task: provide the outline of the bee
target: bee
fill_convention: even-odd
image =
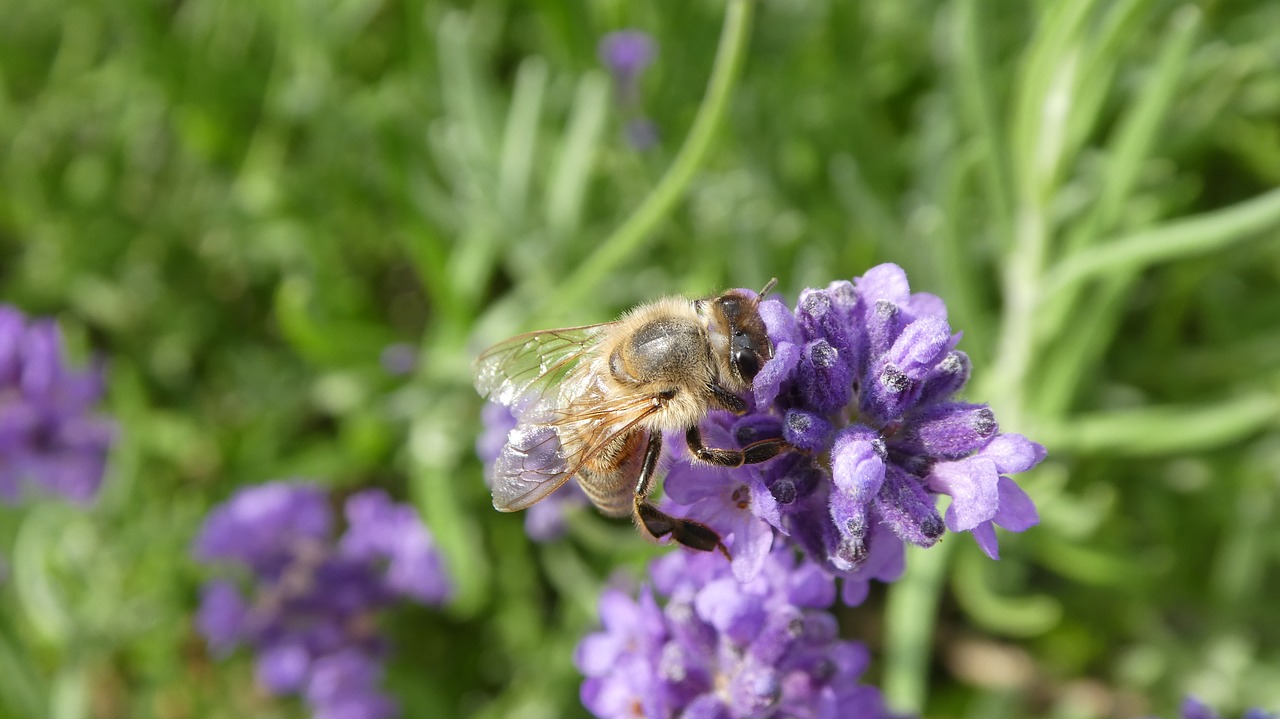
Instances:
[[[749,405],[741,398],[773,351],[758,305],[777,281],[773,279],[758,293],[738,289],[696,300],[670,296],[632,309],[615,322],[519,334],[482,352],[474,364],[476,388],[482,396],[510,407],[518,422],[492,467],[492,492],[495,509],[505,512],[520,511],[543,499],[573,477],[602,514],[617,517],[631,515],[639,530],[656,540],[667,536],[696,550],[728,552],[716,532],[699,522],[670,516],[647,499],[662,449],[664,432],[682,432],[694,459],[717,466],[734,467],[767,461],[789,448],[781,438],[763,439],[736,450],[704,446],[698,425],[713,408],[744,414]]]

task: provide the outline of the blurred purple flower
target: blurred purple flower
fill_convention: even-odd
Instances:
[[[1193,697],[1187,696],[1183,701],[1180,707],[1180,719],[1220,719],[1220,714]],[[1257,708],[1250,708],[1243,713],[1241,719],[1277,719],[1277,715]]]
[[[407,343],[395,343],[385,347],[380,354],[380,363],[386,372],[394,376],[404,376],[412,374],[417,367],[419,356],[417,347]]]
[[[114,423],[93,412],[103,393],[103,367],[97,363],[81,371],[65,364],[61,333],[56,323],[47,319],[29,320],[15,308],[0,304],[0,501],[12,504],[21,501],[29,490],[58,495],[81,505],[93,501],[104,476],[107,454],[116,434]]]
[[[425,603],[440,604],[450,596],[452,589],[445,574],[441,558],[434,545],[434,540],[412,506],[394,503],[382,490],[367,490],[348,498],[345,509],[349,529],[340,541],[340,551],[343,555],[357,560],[386,563],[385,582],[390,590]]]
[[[603,36],[598,45],[598,55],[601,62],[609,71],[614,80],[616,103],[627,118],[623,127],[623,138],[636,149],[643,151],[655,146],[659,139],[658,127],[653,121],[643,116],[641,109],[640,78],[656,57],[657,47],[655,40],[645,32],[634,30],[620,30]]]
[[[598,53],[600,61],[614,76],[621,87],[634,83],[642,72],[653,63],[657,50],[656,43],[649,34],[638,30],[620,30],[604,35],[599,42]]]
[[[910,292],[905,273],[895,265],[876,266],[859,278],[801,292],[794,312],[776,298],[763,301],[760,308],[774,346],[774,356],[758,372],[753,385],[754,411],[740,417],[715,412],[702,426],[722,446],[739,447],[778,435],[798,449],[762,464],[726,470],[694,465],[686,453],[675,463],[665,484],[676,508],[728,538],[739,579],[750,579],[778,532],[844,582],[843,600],[854,605],[866,597],[868,580],[893,581],[902,571],[904,542],[928,548],[947,530],[972,532],[982,551],[998,558],[995,524],[1018,533],[1039,522],[1032,500],[1007,476],[1033,468],[1046,456],[1043,447],[1018,434],[1000,434],[993,412],[986,406],[953,399],[968,379],[970,364],[947,323],[944,303],[933,295]],[[939,493],[952,497],[944,517],[934,505]]]
[[[773,716],[866,719],[890,717],[876,688],[857,683],[869,660],[863,644],[839,639],[836,621],[826,610],[835,600],[834,580],[811,562],[798,562],[790,549],[768,554],[753,581],[740,583],[718,555],[677,550],[652,563],[653,588],[642,589],[638,601],[617,590],[607,590],[600,602],[603,631],[587,635],[579,645],[574,661],[585,676],[580,695],[586,708],[598,717],[750,717]],[[653,589],[666,601],[662,605],[654,598]]]
[[[568,482],[547,497],[524,511],[525,532],[532,539],[539,542],[552,541],[561,538],[567,530],[566,514],[590,503],[585,494],[576,482]],[[476,452],[484,464],[486,483],[491,484],[493,465],[507,441],[510,431],[516,427],[517,422],[509,407],[495,402],[487,402],[481,411],[482,431],[476,443]]]
[[[650,119],[642,117],[636,117],[626,123],[624,129],[624,135],[629,144],[637,150],[643,151],[655,147],[660,141],[660,132],[656,123]]]
[[[273,694],[304,693],[317,717],[366,717],[380,719],[397,715],[395,704],[378,690],[381,662],[387,651],[387,642],[375,631],[377,613],[403,600],[439,605],[452,591],[431,536],[412,507],[395,503],[381,490],[369,490],[350,496],[346,504],[347,531],[339,538],[334,536],[334,516],[327,496],[321,489],[296,482],[274,482],[243,489],[211,511],[194,543],[193,554],[204,563],[230,564],[243,570],[242,584],[218,578],[206,584],[195,623],[216,656],[224,656],[242,643],[257,651],[256,677],[259,684]]]

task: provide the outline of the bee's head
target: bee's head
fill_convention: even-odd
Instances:
[[[712,343],[723,369],[728,370],[729,378],[722,377],[736,391],[744,391],[750,387],[753,379],[765,362],[772,358],[773,348],[768,336],[764,322],[759,313],[759,303],[772,285],[772,281],[759,294],[745,290],[731,290],[705,301],[707,310]]]

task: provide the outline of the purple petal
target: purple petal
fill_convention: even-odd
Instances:
[[[766,615],[764,605],[760,597],[743,592],[742,587],[734,578],[724,578],[709,583],[697,593],[694,604],[697,614],[740,647],[744,647],[759,633]]]
[[[855,287],[861,297],[868,306],[873,306],[876,301],[883,299],[896,304],[906,303],[910,298],[910,289],[905,271],[900,267],[891,263],[886,263],[868,269],[861,277],[853,279]]]
[[[749,582],[757,577],[773,545],[774,536],[772,527],[766,522],[754,519],[740,523],[733,533],[730,548],[733,559],[731,564],[734,576],[741,583]]]
[[[994,437],[983,449],[980,454],[994,462],[997,471],[1002,474],[1011,474],[1027,471],[1039,464],[1047,454],[1045,448],[1021,435],[1006,433]]]
[[[1021,532],[1039,523],[1038,511],[1029,496],[1014,481],[1007,477],[1001,475],[998,480],[999,506],[994,518],[995,523],[1012,532]]]
[[[999,552],[998,541],[992,520],[980,524],[972,529],[970,532],[980,549],[990,558],[994,560],[999,560]]]
[[[953,531],[968,531],[982,523],[993,519],[999,506],[998,474],[994,462],[982,456],[975,456],[964,460],[935,463],[928,479],[929,487],[935,491],[952,496],[953,500],[946,512],[946,526]]]
[[[613,667],[624,648],[623,642],[619,636],[610,633],[600,632],[586,635],[576,647],[573,659],[575,665],[581,673],[589,677],[606,675]]]
[[[932,317],[945,321],[947,320],[947,309],[943,300],[938,296],[924,292],[911,294],[906,306],[906,310],[913,318]]]
[[[679,504],[689,506],[707,499],[713,499],[720,496],[732,481],[725,469],[683,461],[677,461],[672,466],[663,482],[663,491],[668,498]]]
[[[680,715],[680,719],[732,719],[734,715],[715,694],[702,694],[692,701]]]
[[[311,657],[304,647],[296,644],[280,644],[261,649],[256,660],[255,676],[259,684],[270,693],[277,695],[289,694],[298,691],[306,679],[310,667]]]
[[[782,302],[776,299],[767,299],[759,303],[758,308],[759,313],[766,326],[769,338],[776,348],[784,344],[798,345],[805,343],[795,317],[790,309]]]
[[[804,561],[788,577],[788,590],[787,597],[790,602],[798,607],[824,609],[831,606],[835,600],[836,588],[834,579],[815,563],[810,561]]]
[[[755,517],[770,526],[777,529],[782,530],[782,523],[781,512],[778,501],[769,488],[758,478],[754,476],[747,484],[750,494],[750,510]]]
[[[773,357],[763,365],[753,381],[753,394],[757,407],[768,407],[773,403],[780,393],[783,383],[791,379],[801,359],[802,349],[798,344],[776,344]]]

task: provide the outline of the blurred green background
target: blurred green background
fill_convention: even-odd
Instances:
[[[591,323],[664,293],[702,294],[777,278],[787,297],[889,260],[905,266],[915,288],[944,296],[976,367],[968,398],[993,403],[1004,430],[1024,433],[1049,447],[1050,460],[1022,482],[1042,509],[1042,526],[1004,539],[1002,561],[987,561],[964,536],[911,559],[908,579],[840,617],[846,634],[868,642],[877,658],[871,675],[901,707],[921,706],[928,717],[1169,717],[1186,691],[1232,713],[1248,705],[1280,710],[1280,509],[1280,5],[1272,0],[1003,2],[998,0],[567,2],[6,0],[0,5],[0,300],[60,319],[79,358],[96,349],[110,358],[109,408],[123,428],[101,499],[87,512],[52,502],[0,510],[0,717],[300,717],[302,708],[254,689],[249,656],[214,663],[191,624],[201,578],[186,549],[206,509],[246,484],[299,475],[342,491],[375,484],[416,502],[446,551],[461,592],[444,612],[407,607],[388,621],[398,647],[389,682],[409,717],[556,717],[581,715],[571,648],[594,621],[597,590],[621,567],[634,574],[654,552],[624,524],[581,513],[564,541],[536,546],[524,538],[520,517],[493,513],[472,446],[481,426],[468,363],[484,344],[536,326]],[[595,47],[603,34],[626,26],[651,33],[660,50],[642,79],[640,108],[621,109]],[[659,144],[642,151],[627,144],[622,127],[639,110],[659,128]],[[396,342],[420,347],[416,372],[394,377],[378,360]]]

